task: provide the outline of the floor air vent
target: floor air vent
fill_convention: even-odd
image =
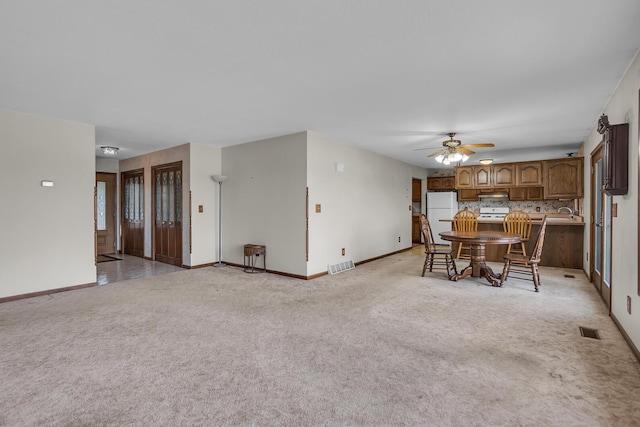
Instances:
[[[598,331],[595,329],[587,328],[583,327],[579,327],[582,338],[583,337],[598,339],[599,341],[600,337]]]
[[[335,274],[340,273],[344,271],[350,270],[355,268],[355,266],[352,260],[347,261],[331,265],[328,265],[328,273],[332,275]]]
[[[564,277],[567,278],[575,278],[575,276],[570,274],[565,274]]]

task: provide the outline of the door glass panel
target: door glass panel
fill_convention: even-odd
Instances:
[[[594,221],[596,225],[595,230],[595,254],[594,269],[599,273],[601,273],[602,257],[602,227],[598,226],[598,224],[602,224],[602,204],[601,189],[600,191],[602,180],[602,162],[598,161],[595,165],[595,181],[599,188],[596,193],[595,204]]]
[[[162,195],[161,199],[162,203],[162,221],[168,221],[168,173],[164,172],[162,175]]]
[[[168,187],[169,193],[169,203],[168,201],[169,209],[169,221],[175,221],[175,195],[174,176],[174,172],[170,170],[169,175],[169,183]]]
[[[176,175],[176,221],[180,222],[182,219],[182,191],[181,172],[177,170]]]
[[[161,221],[161,217],[162,213],[161,209],[162,197],[161,175],[162,174],[157,174],[156,177],[156,196],[155,194],[156,206],[155,210],[156,212],[156,221]]]
[[[98,181],[97,184],[97,230],[102,231],[106,230],[106,182],[102,181]]]
[[[611,212],[612,196],[604,194],[605,204],[605,208],[604,208],[602,237],[604,242],[603,249],[603,264],[602,268],[603,272],[603,281],[609,288],[611,281],[611,240]]]

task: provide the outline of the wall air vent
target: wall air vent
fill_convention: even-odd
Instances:
[[[350,270],[355,268],[355,266],[352,260],[348,260],[343,262],[331,265],[328,265],[328,273],[332,275],[335,274],[340,273],[344,271]]]

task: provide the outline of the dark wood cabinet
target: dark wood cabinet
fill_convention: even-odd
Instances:
[[[569,158],[545,161],[543,164],[544,196],[545,199],[577,199],[583,197],[583,158]]]
[[[493,187],[497,187],[501,188],[508,187],[512,187],[516,185],[515,166],[514,164],[497,164],[492,167],[493,181]]]
[[[446,176],[444,177],[431,177],[427,179],[427,189],[430,191],[451,191],[455,190],[455,176]]]
[[[603,169],[604,177],[603,191],[610,195],[623,195],[628,193],[628,144],[629,124],[608,125],[604,134],[603,157]]]
[[[524,162],[522,163],[516,163],[516,186],[520,187],[523,186],[543,187],[543,169],[542,162]]]

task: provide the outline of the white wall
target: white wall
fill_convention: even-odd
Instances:
[[[309,190],[310,217],[309,258],[307,276],[327,271],[327,265],[351,259],[357,262],[393,252],[411,246],[411,233],[412,177],[423,180],[423,193],[426,193],[426,170],[371,152],[328,139],[314,132],[308,132],[307,167],[307,179]],[[344,172],[336,172],[336,163],[344,164]],[[315,211],[315,204],[321,204],[321,214]],[[345,256],[340,255],[343,247],[346,252]]]
[[[640,56],[634,60],[617,89],[602,112],[608,116],[610,124],[630,123],[629,156],[629,190],[627,195],[613,197],[613,203],[618,203],[618,216],[613,218],[612,241],[612,312],[636,347],[640,349],[640,298],[638,294],[638,200],[639,194],[638,183],[639,145],[638,112],[640,81]],[[590,154],[600,142],[603,137],[593,128],[584,144],[585,168],[585,198],[584,202],[585,218],[590,218],[590,193]],[[586,226],[584,244],[585,250],[584,261],[585,269],[588,270],[589,262],[586,257],[590,242],[590,229]],[[632,300],[632,315],[627,314],[626,299],[628,295]]]
[[[192,241],[191,266],[196,266],[211,263],[217,260],[218,237],[217,233],[218,209],[218,184],[212,180],[212,175],[221,175],[221,148],[191,143],[190,148],[190,174],[188,178],[190,183],[192,208],[191,212],[192,222],[191,237]],[[201,204],[204,212],[200,213],[198,208]]]
[[[222,148],[222,174],[228,176],[222,187],[222,257],[224,261],[240,264],[244,261],[243,246],[249,243],[266,245],[268,269],[306,277],[305,241],[306,203],[306,132],[296,134],[284,136],[228,147]]]
[[[145,234],[144,243],[144,256],[150,258],[152,255],[152,229],[153,225],[152,218],[152,167],[180,161],[182,161],[183,189],[182,193],[183,201],[183,234],[183,264],[187,265],[191,265],[189,249],[189,226],[188,222],[189,214],[189,196],[190,186],[188,177],[190,176],[190,151],[189,144],[182,145],[127,159],[121,160],[119,168],[121,173],[140,169],[144,169]]]
[[[0,232],[3,242],[0,249],[0,297],[5,297],[96,282],[94,248],[95,128],[91,125],[62,121],[15,112],[0,110],[0,136],[3,152],[0,156],[0,193],[3,199],[0,209]],[[54,188],[45,188],[40,185],[42,180],[54,181]]]

